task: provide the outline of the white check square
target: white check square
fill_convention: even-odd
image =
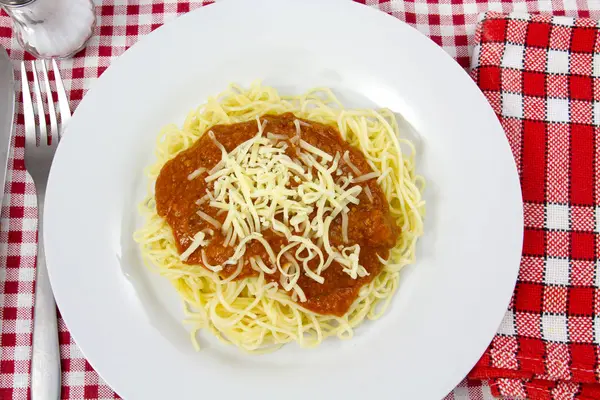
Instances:
[[[460,387],[456,387],[453,391],[454,398],[461,399],[469,399],[469,388],[467,387],[462,387],[458,386]]]
[[[570,17],[560,16],[556,16],[552,18],[552,23],[556,25],[560,25],[570,27],[574,26],[574,18]]]
[[[569,285],[569,279],[570,275],[569,270],[569,260],[567,259],[548,257],[545,262],[545,270],[544,279],[546,284],[565,285]]]
[[[593,56],[593,70],[592,75],[595,77],[600,77],[600,55],[599,53],[595,53]]]
[[[13,388],[24,388],[28,387],[29,383],[29,373],[15,373],[13,376]]]
[[[502,321],[497,333],[509,336],[513,336],[516,334],[515,325],[515,316],[513,311],[507,311]]]
[[[502,95],[502,114],[507,117],[523,118],[523,96],[519,94],[512,93],[508,93],[504,92]]]
[[[21,293],[17,294],[17,307],[25,308],[34,306],[33,305],[33,296],[29,293]]]
[[[17,334],[21,334],[30,333],[31,331],[32,325],[31,320],[26,320],[20,319],[16,321],[15,326],[15,333]]]
[[[552,73],[569,73],[569,55],[567,51],[549,50],[548,53],[548,59],[547,72]]]
[[[597,271],[600,271],[600,260],[597,261],[596,269],[595,280],[596,280],[595,283],[596,287],[600,287],[600,273]]]
[[[85,382],[85,372],[83,371],[70,371],[65,374],[66,376],[66,381],[68,386],[84,386]]]
[[[14,349],[14,360],[19,361],[23,361],[28,360],[31,356],[31,348],[28,346],[16,346]]]
[[[474,47],[471,57],[471,67],[472,69],[476,67],[478,65],[479,61],[480,49],[481,49],[479,45],[478,45]]]
[[[547,98],[547,108],[548,120],[552,122],[569,122],[569,101],[566,99],[561,99]]]
[[[542,315],[542,323],[543,339],[550,341],[562,343],[566,343],[568,341],[567,328],[567,320],[566,316],[562,315],[554,316],[556,315]]]
[[[505,47],[504,53],[502,57],[501,66],[505,67],[520,69],[524,68],[523,67],[523,62],[525,50],[523,45],[519,45],[507,44]]]
[[[552,204],[546,204],[546,228],[556,230],[568,230],[570,224],[569,222],[570,210],[568,205]]]

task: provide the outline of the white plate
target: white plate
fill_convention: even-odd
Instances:
[[[99,374],[125,399],[258,398],[264,399],[347,398],[439,399],[452,389],[477,361],[500,324],[516,280],[522,241],[522,210],[519,182],[510,149],[498,121],[480,91],[459,65],[428,39],[405,24],[381,12],[347,1],[232,0],[191,12],[144,38],[113,63],[80,103],[56,155],[47,192],[44,236],[51,281],[59,308],[76,342]],[[247,84],[256,79],[291,94],[316,86],[330,86],[348,106],[387,107],[404,116],[403,127],[419,132],[419,170],[428,180],[426,232],[418,247],[418,262],[403,271],[401,284],[390,309],[380,320],[361,326],[351,341],[328,340],[316,350],[304,350],[293,344],[271,355],[249,356],[204,335],[202,352],[194,352],[181,322],[182,314],[176,293],[165,280],[146,271],[131,236],[138,221],[136,206],[145,193],[144,167],[151,162],[155,138],[162,125],[181,121],[188,111],[232,82]]]

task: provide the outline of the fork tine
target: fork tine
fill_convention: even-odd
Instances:
[[[40,141],[46,141],[45,144],[47,144],[47,127],[44,108],[43,101],[39,84],[38,73],[36,66],[35,61],[31,61],[31,64],[34,82],[33,83],[34,92],[36,100],[36,104],[38,123],[39,129]]]
[[[52,144],[56,144],[59,139],[58,134],[58,127],[56,113],[49,79],[46,64],[44,60],[39,60],[41,65],[42,73],[42,77],[46,91],[46,95],[47,99],[50,118],[50,129],[49,136]]]
[[[21,76],[22,90],[24,111],[25,133],[26,144],[36,146],[36,137],[35,118],[33,106],[31,96],[29,89],[29,83],[27,77],[25,62],[23,60],[21,63]]]
[[[55,60],[53,58],[52,63],[55,78],[57,94],[58,94],[58,101],[61,120],[60,132],[61,136],[63,132],[70,119],[71,115],[69,106],[69,102],[66,96],[66,92],[63,83],[60,73],[59,69]]]

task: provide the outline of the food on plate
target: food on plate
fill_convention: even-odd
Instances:
[[[366,319],[376,319],[384,313],[398,285],[400,268],[415,261],[415,244],[423,229],[424,202],[420,196],[425,182],[415,172],[415,148],[408,140],[400,138],[394,114],[390,110],[345,109],[329,89],[318,88],[299,96],[281,96],[275,89],[256,83],[246,90],[235,85],[189,114],[182,129],[169,125],[159,135],[156,150],[157,161],[149,168],[150,192],[141,207],[146,223],[134,234],[144,258],[172,283],[183,299],[196,348],[198,330],[209,330],[220,339],[249,352],[267,352],[293,340],[304,347],[316,346],[329,336],[352,338],[353,328]]]

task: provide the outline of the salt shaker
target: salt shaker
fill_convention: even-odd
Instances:
[[[73,55],[83,48],[93,33],[95,22],[94,6],[91,0],[0,0],[0,4],[12,19],[19,44],[28,52],[38,58],[46,59],[55,58],[67,58]]]

